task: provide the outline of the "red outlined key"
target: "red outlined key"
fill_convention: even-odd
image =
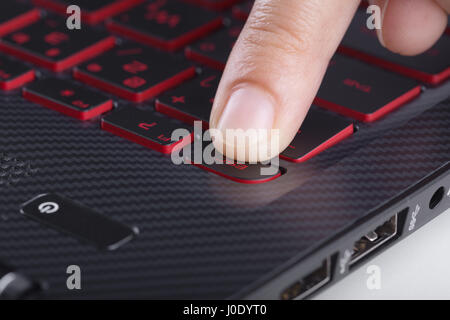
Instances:
[[[74,71],[74,77],[81,81],[112,93],[129,100],[136,102],[141,102],[177,85],[187,80],[195,75],[195,68],[186,61],[180,60],[160,51],[139,45],[128,44],[124,46],[118,47],[95,59],[78,67]]]
[[[216,164],[218,163],[208,164],[204,163],[198,164],[192,164],[207,171],[236,182],[247,184],[256,184],[265,183],[274,180],[282,175],[282,171],[278,168],[274,168],[272,174],[262,174],[261,169],[270,167],[270,165],[238,163],[224,158],[223,160],[223,164]]]
[[[9,33],[24,27],[38,20],[40,16],[39,10],[38,10],[27,4],[19,2],[11,1],[0,1],[0,36],[3,36]]]
[[[169,91],[158,97],[155,103],[155,107],[157,111],[178,119],[192,125],[194,121],[198,120],[203,122],[204,127],[207,127],[215,95],[221,76],[220,72],[213,70],[204,70],[201,74],[185,83]]]
[[[21,62],[15,60],[7,56],[0,55],[0,90],[12,90],[22,86],[27,83],[33,81],[35,78],[35,74],[34,70],[30,68]]]
[[[53,78],[42,79],[29,85],[23,89],[23,95],[26,99],[80,120],[87,120],[100,115],[112,109],[113,103],[111,99],[102,94],[68,80]]]
[[[82,13],[82,20],[90,24],[95,24],[126,10],[144,1],[145,0],[79,0],[75,1],[71,0],[32,0],[35,5],[41,6],[65,16],[67,15],[66,10],[69,5],[74,4],[80,6]]]
[[[421,54],[416,56],[404,56],[393,53],[380,45],[375,30],[369,30],[366,26],[366,21],[367,17],[364,11],[358,11],[345,36],[338,51],[351,56],[418,80],[427,83],[435,85],[441,83],[450,77],[450,65],[448,57],[450,57],[450,36],[445,34],[438,40],[432,48]]]
[[[274,162],[273,164],[249,163],[244,163],[229,159],[225,157],[213,148],[211,150],[210,148],[212,141],[201,141],[196,139],[188,148],[191,148],[190,153],[184,153],[185,149],[183,149],[183,153],[184,163],[193,165],[220,176],[233,181],[246,184],[258,184],[268,182],[280,177],[285,171],[285,170],[279,167],[278,163]],[[207,160],[204,156],[203,159],[195,161],[195,150],[199,145],[203,156],[207,155],[213,158]]]
[[[47,18],[32,24],[25,28],[10,34],[3,38],[0,44],[0,50],[7,53],[40,66],[44,67],[56,72],[60,72],[97,55],[111,48],[115,45],[115,38],[104,32],[93,30],[88,27],[84,26],[81,30],[71,31],[66,28],[65,19],[55,18]]]
[[[132,107],[126,107],[113,112],[102,118],[101,125],[102,129],[129,140],[160,152],[167,154],[177,150],[188,144],[192,141],[192,134],[185,125],[181,125],[168,118],[149,111],[145,111]],[[171,138],[172,132],[177,129],[186,129],[188,133],[182,138],[173,142]]]
[[[126,12],[119,15],[108,23],[108,28],[112,31],[140,42],[165,50],[172,51],[176,50],[222,26],[222,18],[215,13],[179,1],[169,0],[154,0],[150,2],[142,4]]]
[[[223,28],[207,37],[193,44],[186,48],[185,53],[188,58],[218,70],[223,70],[233,47],[243,27],[243,23],[234,21],[227,28]]]
[[[303,162],[308,160],[336,144],[353,134],[354,130],[354,126],[351,122],[333,115],[328,114],[323,111],[316,109],[318,107],[312,106],[303,122],[299,131],[289,146],[280,154],[280,158],[293,162]]]
[[[316,97],[315,103],[320,106],[331,110],[363,122],[371,122],[377,120],[420,95],[421,91],[421,87],[415,80],[393,73],[346,56],[336,54],[331,61],[326,74]]]

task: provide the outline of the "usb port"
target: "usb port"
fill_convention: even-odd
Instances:
[[[311,294],[330,281],[330,258],[323,260],[322,265],[294,283],[283,291],[280,296],[282,300],[301,299]]]
[[[354,264],[362,259],[390,240],[394,238],[397,233],[398,227],[398,218],[397,213],[387,221],[373,230],[369,232],[354,243],[353,251],[350,262],[350,266]]]

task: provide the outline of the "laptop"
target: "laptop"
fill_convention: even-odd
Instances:
[[[264,164],[241,164],[227,159],[223,164],[188,161],[174,164],[173,155],[195,144],[194,121],[207,128],[214,94],[229,53],[252,7],[251,1],[223,0],[32,0],[6,0],[0,2],[0,297],[6,299],[110,299],[133,298],[164,299],[305,299],[329,287],[384,250],[405,238],[450,207],[450,28],[429,51],[411,58],[390,53],[379,45],[373,31],[367,29],[365,8],[360,8],[331,63],[309,114],[290,146],[281,153],[278,169],[262,175]],[[75,3],[81,10],[81,29],[70,28],[66,8]],[[188,133],[173,140],[172,131],[182,128]]]

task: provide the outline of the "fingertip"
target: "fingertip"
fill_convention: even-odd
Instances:
[[[419,54],[429,49],[440,37],[446,28],[447,22],[447,15],[441,7],[433,0],[400,0],[390,1],[383,2],[384,8],[381,34],[379,33],[380,40],[385,47],[396,53],[408,56]]]

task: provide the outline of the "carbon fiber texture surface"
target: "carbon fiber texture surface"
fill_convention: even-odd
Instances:
[[[421,97],[374,124],[360,126],[360,130],[352,137],[303,164],[281,162],[288,172],[280,178],[262,185],[242,185],[222,178],[192,166],[175,166],[168,157],[100,130],[98,119],[83,123],[24,100],[18,91],[0,94],[0,153],[30,166],[35,173],[21,176],[12,184],[0,183],[0,260],[18,268],[24,273],[49,284],[44,297],[57,298],[196,298],[219,299],[235,296],[285,264],[294,257],[300,257],[326,241],[343,228],[362,218],[369,210],[399,193],[450,159],[450,106],[448,101],[421,115],[426,110],[449,96],[450,86],[448,82],[440,87],[427,90]],[[38,194],[54,191],[128,225],[137,226],[141,232],[136,239],[113,252],[103,252],[31,221],[18,213],[20,205]],[[66,267],[73,263],[82,268],[82,290],[69,291],[66,287]],[[137,106],[147,110],[153,110],[153,101]],[[400,127],[415,116],[416,118],[404,127]],[[126,102],[113,98],[120,105]]]

